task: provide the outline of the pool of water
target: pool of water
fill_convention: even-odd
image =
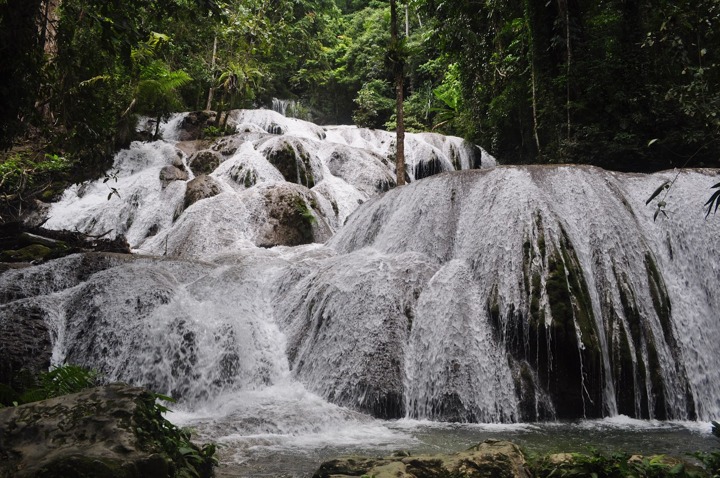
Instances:
[[[510,425],[437,423],[409,420],[382,421],[331,406],[324,415],[295,415],[299,410],[285,410],[283,423],[236,411],[221,417],[183,413],[175,413],[170,418],[180,425],[192,428],[197,441],[212,441],[220,444],[218,477],[254,477],[299,478],[310,477],[323,461],[347,455],[370,456],[385,456],[397,450],[405,450],[414,453],[449,453],[463,450],[487,439],[509,440],[519,445],[528,454],[541,454],[557,452],[587,452],[594,449],[606,453],[618,452],[643,455],[658,454],[685,457],[691,452],[716,450],[720,448],[720,441],[712,435],[710,423],[642,421],[620,416],[601,420]]]

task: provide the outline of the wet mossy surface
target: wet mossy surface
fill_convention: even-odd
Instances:
[[[310,189],[315,186],[315,180],[310,162],[310,155],[299,143],[295,146],[285,141],[281,147],[271,150],[267,157],[268,161],[280,172],[286,181],[306,186]]]
[[[439,158],[433,156],[429,161],[425,161],[417,163],[414,168],[414,176],[415,180],[419,180],[428,177],[441,173],[443,170],[442,163]]]
[[[541,217],[537,212],[534,221],[535,231],[534,237],[527,237],[523,243],[523,276],[521,285],[529,296],[526,312],[513,310],[514,335],[506,334],[505,341],[514,359],[516,390],[521,401],[521,420],[549,418],[556,412],[556,418],[599,417],[603,412],[603,362],[599,336],[588,289],[579,261],[563,230],[555,250],[548,252]],[[554,407],[554,411],[547,406],[539,407],[539,393],[548,395]],[[528,372],[534,370],[537,375],[537,379],[528,380]],[[529,387],[542,387],[533,394],[528,391]],[[547,310],[543,304],[543,299],[547,301]],[[523,374],[522,366],[529,368]]]
[[[647,379],[647,371],[643,351],[645,339],[643,333],[644,328],[641,326],[639,313],[637,312],[632,291],[628,289],[627,280],[624,275],[617,272],[616,269],[615,273],[619,286],[619,293],[626,322],[629,327],[630,336],[635,352],[635,368],[633,384],[633,389],[638,390],[639,394],[639,410],[635,410],[628,416],[633,416],[637,418],[646,418],[649,417],[647,388],[644,385]],[[616,387],[631,386],[629,382],[616,382]]]
[[[0,465],[0,476],[43,478],[142,478],[211,477],[214,464],[215,445],[199,447],[190,442],[189,433],[174,426],[161,415],[165,408],[156,403],[156,396],[143,390],[120,384],[113,384],[51,399],[0,410],[0,455],[6,458]]]
[[[548,275],[545,287],[552,318],[549,334],[552,358],[552,367],[548,377],[549,389],[560,418],[583,417],[592,418],[602,416],[602,404],[603,374],[602,357],[597,329],[587,286],[576,256],[564,234],[559,245],[559,251],[551,255],[548,260]]]

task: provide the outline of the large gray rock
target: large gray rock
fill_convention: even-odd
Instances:
[[[164,189],[170,182],[178,180],[187,180],[189,176],[186,171],[174,165],[167,165],[161,169],[159,177],[162,183]]]
[[[15,389],[22,388],[21,384],[15,382],[21,379],[20,374],[23,370],[32,375],[48,370],[52,354],[52,344],[49,330],[44,318],[45,314],[42,309],[27,301],[19,301],[0,307],[0,384],[7,385]]]
[[[167,446],[168,442],[179,444],[179,432],[166,422],[154,406],[155,398],[144,390],[120,384],[115,384],[88,390],[75,394],[0,410],[0,478],[58,478],[62,477],[87,478],[156,478],[176,476],[187,464],[177,447]],[[210,469],[201,469],[200,475],[210,476]]]
[[[203,174],[196,177],[187,184],[184,203],[184,208],[186,209],[191,205],[200,200],[215,196],[220,193],[222,189],[219,183],[211,177]]]
[[[319,208],[314,193],[303,186],[298,186],[286,183],[282,183],[259,189],[264,210],[267,216],[255,240],[256,245],[260,247],[272,247],[280,245],[293,246],[315,242],[323,242],[331,236],[332,232],[320,214],[316,212]]]
[[[335,478],[369,476],[377,478],[444,478],[448,477],[463,478],[529,478],[531,474],[527,466],[524,456],[517,445],[507,441],[487,440],[463,452],[445,455],[427,455],[409,456],[401,453],[390,457],[377,459],[359,458],[346,458],[323,463],[313,476],[317,478]]]
[[[215,170],[224,159],[219,153],[206,149],[204,150],[198,151],[192,154],[188,160],[188,163],[190,167],[195,174],[210,174]]]

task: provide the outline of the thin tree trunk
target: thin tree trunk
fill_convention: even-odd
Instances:
[[[409,36],[409,7],[407,3],[404,5],[405,13],[405,37],[408,38]]]
[[[566,45],[567,56],[566,71],[566,101],[567,123],[567,138],[570,139],[572,131],[571,112],[571,83],[570,79],[572,58],[572,54],[571,41],[569,4],[568,4],[567,0],[564,0],[565,10],[565,23]]]
[[[217,44],[217,35],[215,35],[214,40],[213,46],[213,50],[211,64],[211,73],[214,74],[215,66],[216,62]],[[214,93],[214,88],[211,82],[211,85],[209,89],[206,110],[211,110],[213,97]]]
[[[394,49],[393,53],[396,96],[396,182],[399,187],[405,184],[404,129],[403,104],[403,89],[404,85],[402,60],[399,45],[398,30],[397,9],[396,0],[391,0],[390,4],[391,8],[391,49]]]
[[[537,101],[537,76],[536,69],[535,46],[535,38],[534,38],[528,2],[534,0],[526,0],[525,5],[525,15],[526,27],[528,31],[528,49],[530,57],[531,84],[532,102],[533,134],[537,151],[537,155],[541,155],[541,147],[538,130]]]

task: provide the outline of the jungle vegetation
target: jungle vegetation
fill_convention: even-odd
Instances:
[[[269,107],[273,98],[296,100],[295,115],[322,124],[352,123],[373,128],[396,128],[396,85],[401,84],[405,129],[458,135],[485,147],[503,163],[586,163],[623,171],[649,171],[682,166],[718,166],[720,162],[720,2],[716,0],[550,0],[546,1],[450,0],[412,0],[397,3],[397,38],[392,40],[390,0],[0,0],[0,145],[30,178],[49,154],[51,158],[63,158],[76,177],[99,175],[109,166],[113,151],[132,141],[138,114],[160,120],[175,111],[211,109],[220,112],[235,108]],[[30,140],[42,145],[42,156],[33,155],[20,147]],[[17,167],[0,180],[18,184]]]

